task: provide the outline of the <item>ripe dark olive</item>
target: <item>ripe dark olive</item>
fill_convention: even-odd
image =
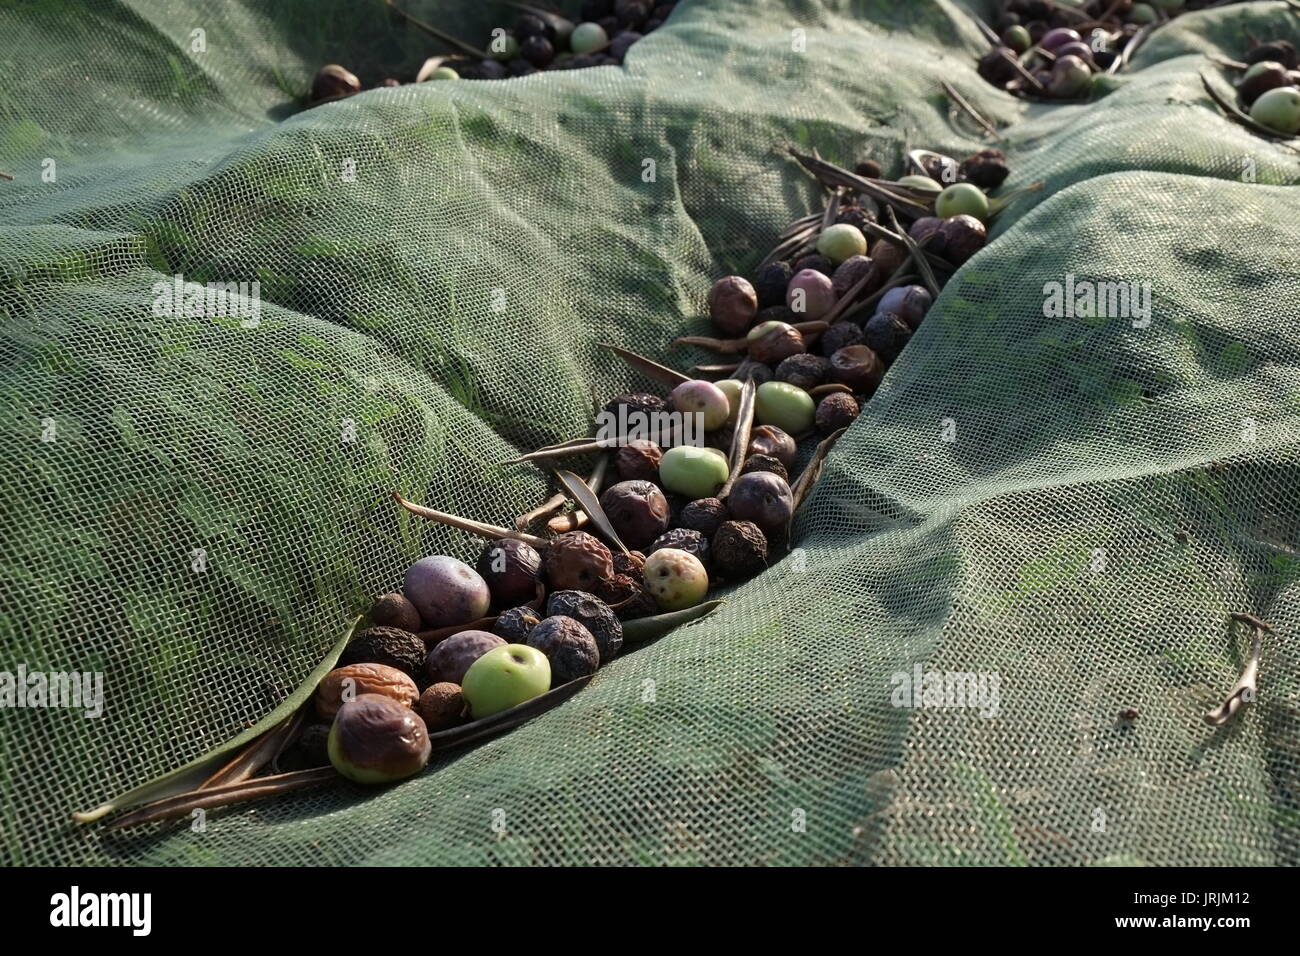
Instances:
[[[340,706],[329,735],[328,752],[331,763],[339,773],[358,783],[371,784],[390,783],[415,774],[427,764],[432,751],[425,723],[411,708],[388,697],[376,694],[362,694]]]

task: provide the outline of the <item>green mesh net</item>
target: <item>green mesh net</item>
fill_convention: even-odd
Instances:
[[[1241,58],[1252,37],[1300,39],[1300,16],[1281,1],[1232,5],[1179,18],[1143,47],[1120,89],[1095,105],[1030,105],[987,86],[973,69],[993,3],[687,0],[618,67],[384,89],[304,112],[292,104],[321,62],[346,62],[369,85],[441,51],[374,3],[309,0],[263,3],[11,0],[0,4],[0,169],[16,177],[0,184],[0,670],[104,672],[104,716],[50,708],[0,712],[0,859],[17,864],[1295,864],[1300,853],[1300,717],[1294,632],[1300,621],[1300,202],[1297,155],[1226,120],[1200,90],[1200,70],[1227,82],[1205,53]],[[417,556],[477,554],[478,541],[397,513],[388,492],[501,523],[550,494],[539,470],[497,464],[535,446],[586,433],[592,399],[648,384],[595,343],[616,342],[683,368],[705,357],[667,343],[705,328],[703,296],[714,277],[752,269],[790,220],[821,207],[819,191],[784,152],[793,145],[845,164],[873,155],[896,175],[909,148],[971,153],[981,132],[943,96],[944,79],[1003,127],[1015,186],[1045,182],[999,218],[989,246],[958,273],[833,456],[797,524],[793,551],[710,617],[618,659],[565,705],[500,738],[437,758],[426,773],[388,790],[335,787],[212,814],[203,833],[180,824],[121,835],[67,816],[206,751],[266,714],[304,678],[371,595],[391,589]],[[1152,322],[1045,317],[1044,285],[1067,277],[1151,283]],[[179,273],[191,281],[260,281],[259,320],[156,316],[153,285]],[[893,706],[894,675],[916,670],[998,675],[998,710]],[[1227,625],[1234,609],[1269,619],[1257,702],[1217,729],[1201,720],[1241,672],[1246,640]],[[409,2],[411,11],[475,40],[512,15],[506,6]]]

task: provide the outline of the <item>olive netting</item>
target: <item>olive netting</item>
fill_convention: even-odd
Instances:
[[[303,112],[294,103],[322,62],[346,63],[370,86],[443,50],[369,1],[289,0],[273,3],[11,0],[0,4],[0,169],[16,178],[0,183],[0,499],[0,670],[104,672],[104,716],[51,708],[0,711],[0,859],[19,864],[583,863],[840,864],[1294,864],[1300,854],[1300,712],[1295,636],[1300,611],[1300,156],[1225,119],[1202,92],[1199,71],[1229,81],[1206,53],[1241,59],[1252,37],[1300,39],[1300,16],[1284,2],[1245,3],[1187,15],[1148,42],[1118,90],[1094,105],[1030,105],[985,85],[973,67],[993,4],[929,0],[687,0],[618,67],[381,89]],[[988,140],[941,92],[944,79],[1003,127],[1014,187],[1045,182],[998,218],[988,249],[962,268],[832,457],[796,528],[795,550],[706,619],[618,659],[571,701],[510,734],[436,759],[424,774],[387,790],[337,786],[211,814],[204,833],[180,823],[122,836],[67,816],[207,750],[270,711],[317,663],[369,596],[393,588],[413,558],[438,551],[473,560],[480,542],[397,513],[388,492],[502,524],[550,493],[540,470],[497,464],[537,445],[586,433],[592,399],[648,384],[595,343],[615,341],[683,368],[705,356],[667,347],[675,335],[706,330],[704,294],[716,276],[751,270],[790,220],[821,207],[821,193],[785,154],[799,146],[846,165],[874,155],[895,175],[912,147],[964,156]],[[1047,317],[1044,285],[1067,278],[1150,283],[1152,321]],[[181,274],[187,281],[260,281],[261,320],[156,315],[154,283]],[[996,674],[997,711],[893,706],[894,674]],[[1201,720],[1239,676],[1248,640],[1227,625],[1234,609],[1270,620],[1257,700],[1219,729]],[[507,5],[408,1],[411,11],[477,41],[513,15]]]

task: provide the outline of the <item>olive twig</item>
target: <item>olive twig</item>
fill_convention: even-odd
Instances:
[[[720,364],[713,364],[692,366],[689,371],[700,376],[728,376],[739,369],[741,363],[724,363]]]
[[[1274,633],[1272,627],[1252,615],[1242,612],[1234,612],[1229,615],[1234,621],[1249,625],[1253,631],[1249,655],[1242,673],[1232,687],[1223,703],[1206,713],[1203,718],[1210,726],[1219,726],[1223,724],[1246,703],[1253,702],[1257,693],[1257,682],[1260,659],[1262,652],[1262,634],[1267,633]]]
[[[526,530],[532,523],[545,517],[549,517],[562,508],[569,497],[561,490],[553,495],[540,505],[533,509],[520,515],[516,519],[516,527],[520,530]],[[601,482],[609,461],[608,456],[601,456],[589,476],[588,482],[595,490]]]
[[[490,615],[470,622],[417,632],[417,636],[423,640],[427,646],[431,647],[445,639],[463,631],[476,631],[491,630],[497,619],[497,615]]]
[[[0,172],[0,178],[9,181],[13,181],[15,177],[11,175],[4,172]]]
[[[789,238],[793,235],[804,231],[810,226],[815,226],[822,218],[822,213],[811,213],[796,220],[781,233],[777,236],[779,240],[784,240]]]
[[[513,529],[509,529],[469,519],[421,506],[407,500],[398,491],[393,491],[392,496],[402,508],[417,516],[471,533],[490,540],[502,538],[516,538],[536,548],[544,548],[549,544],[545,539]]]
[[[330,671],[355,633],[363,617],[358,615],[331,647],[321,662],[285,700],[254,725],[210,751],[173,770],[138,785],[90,810],[71,813],[73,821],[80,824],[95,822],[111,813],[166,798],[191,793],[219,767],[229,762],[229,756],[276,727],[313,697],[320,682]]]
[[[779,259],[788,258],[790,254],[801,248],[813,237],[817,235],[821,214],[815,214],[815,218],[812,223],[801,228],[780,241],[759,264],[759,268]]]
[[[720,339],[703,336],[684,336],[674,340],[673,345],[693,345],[713,350],[723,354],[738,354],[748,352],[749,342],[747,337],[732,339]],[[819,334],[829,328],[829,323],[824,320],[816,320],[792,324],[804,336]]]
[[[503,464],[518,464],[534,461],[578,455],[620,447],[627,440],[622,436],[600,439],[593,438],[585,439],[578,443],[569,443],[543,448],[526,454],[518,458],[503,462]]]
[[[441,41],[448,46],[470,56],[480,59],[491,59],[489,54],[463,41],[451,34],[434,27],[405,12],[391,0],[383,0],[384,5],[388,7],[391,11],[418,29]]]
[[[256,778],[209,789],[189,792],[170,797],[148,804],[117,819],[108,827],[111,831],[189,815],[194,809],[209,809],[278,795],[315,786],[339,779],[339,775],[331,766]]]
[[[838,215],[843,191],[842,187],[838,187],[831,190],[831,194],[826,204],[821,221],[821,231],[825,230],[834,224]]]
[[[1004,138],[994,125],[986,118],[950,84],[946,80],[942,82],[942,86],[949,98],[960,108],[965,112],[991,136],[1000,141]]]
[[[838,393],[853,394],[853,390],[849,386],[838,383],[829,383],[816,386],[808,392],[816,401],[828,395]]]
[[[1142,43],[1151,35],[1157,24],[1148,24],[1137,31],[1124,47],[1120,54],[1112,64],[1108,72],[1115,74],[1128,67],[1133,56]]]

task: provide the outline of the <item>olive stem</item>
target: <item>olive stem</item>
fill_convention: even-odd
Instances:
[[[501,538],[515,538],[536,548],[546,548],[550,542],[539,537],[520,531],[475,521],[421,506],[407,500],[396,490],[391,494],[401,507],[411,513],[423,518],[468,532],[490,540]]]
[[[674,340],[673,345],[694,345],[710,349],[723,354],[738,354],[748,352],[748,338],[722,339],[700,336],[685,336]],[[799,331],[801,335],[808,336],[823,333],[830,325],[823,319],[792,324],[794,328]]]
[[[914,240],[905,232],[901,230],[892,209],[887,207],[886,212],[890,219],[891,225],[899,232],[899,236],[908,252],[916,264],[923,281],[934,298],[938,298],[941,290],[928,260],[923,252]]]
[[[804,231],[809,226],[815,225],[821,218],[822,214],[818,213],[811,213],[797,219],[778,236],[778,240],[784,240],[797,233]]]
[[[588,518],[606,538],[607,543],[615,546],[626,555],[630,550],[623,543],[600,503],[597,492],[581,477],[569,471],[557,470],[556,477],[586,514]]]
[[[849,386],[837,383],[829,383],[817,386],[810,390],[809,394],[815,399],[820,399],[830,394],[841,393],[852,394],[852,390]]]
[[[837,187],[832,190],[831,195],[826,205],[821,221],[821,231],[825,231],[829,226],[833,224],[838,214],[843,190],[842,187]]]
[[[749,377],[745,380],[741,391],[729,459],[730,465],[728,477],[715,496],[719,499],[725,500],[743,467],[748,450],[755,412],[756,396],[756,385],[753,378]]]
[[[332,766],[297,771],[252,779],[172,796],[141,807],[116,820],[109,827],[110,831],[186,816],[196,809],[207,809],[274,796],[315,786],[340,778]]]
[[[498,618],[494,615],[484,617],[468,623],[453,625],[417,632],[417,636],[425,641],[426,645],[431,646],[449,637],[464,631],[475,630],[490,630]]]
[[[1214,88],[1203,72],[1200,76],[1203,86],[1207,93],[1231,119],[1282,147],[1296,152],[1300,151],[1276,131],[1260,123],[1239,109]]]
[[[1244,705],[1253,701],[1257,693],[1258,672],[1262,650],[1262,634],[1267,633],[1274,633],[1271,626],[1252,615],[1242,612],[1233,612],[1229,615],[1234,621],[1247,624],[1252,628],[1252,638],[1249,656],[1241,674],[1230,690],[1226,699],[1219,705],[1205,714],[1204,719],[1210,726],[1221,726]]]
[[[451,34],[434,27],[422,21],[407,13],[396,5],[392,0],[383,0],[384,5],[403,19],[420,30],[429,34],[450,47],[470,56],[480,59],[491,59],[490,54],[463,41]]]
[[[690,371],[698,375],[725,376],[735,372],[740,368],[740,363],[725,363],[723,364],[699,365],[690,367]]]
[[[9,181],[14,181],[14,176],[4,172],[0,171],[0,178]]]
[[[889,205],[894,206],[915,216],[923,216],[929,212],[929,206],[886,189],[873,181],[857,175],[826,161],[791,150],[791,155],[823,184],[830,186],[844,186],[867,194]]]
[[[561,457],[584,454],[618,447],[626,441],[620,436],[615,438],[599,439],[588,439],[576,444],[566,443],[562,445],[545,448],[526,454],[518,458],[504,462],[503,464],[516,464]]]
[[[992,123],[987,119],[949,83],[945,80],[941,83],[949,98],[988,133],[997,140],[1002,141],[1004,138]]]
[[[802,247],[808,239],[817,234],[820,214],[816,214],[813,222],[781,240],[768,254],[759,265],[759,269],[776,260],[786,258],[789,254]]]

